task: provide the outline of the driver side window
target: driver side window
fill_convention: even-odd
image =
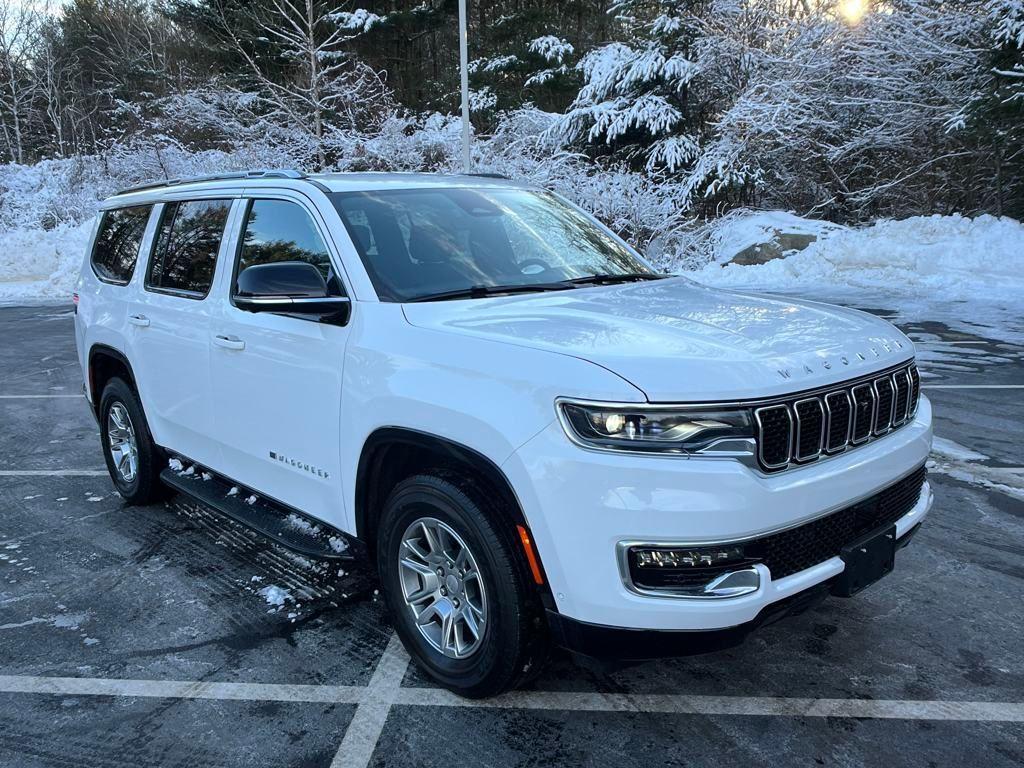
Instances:
[[[275,262],[299,261],[311,264],[319,270],[328,286],[329,296],[345,296],[342,285],[333,268],[328,249],[308,212],[299,204],[291,201],[267,199],[255,199],[250,202],[246,216],[244,231],[238,254],[232,295],[237,294],[237,278],[247,267]]]

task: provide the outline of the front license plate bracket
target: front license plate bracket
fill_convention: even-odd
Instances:
[[[835,595],[847,597],[854,595],[877,581],[892,571],[894,567],[896,547],[896,526],[892,525],[875,531],[842,548],[840,555],[845,564],[844,570],[837,580],[833,589]]]

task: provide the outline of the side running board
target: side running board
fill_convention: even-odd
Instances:
[[[200,502],[267,537],[273,541],[296,552],[313,558],[344,561],[356,560],[353,543],[345,533],[299,512],[221,479],[212,473],[202,471],[198,464],[189,470],[178,470],[168,467],[161,472],[161,480],[171,488]]]

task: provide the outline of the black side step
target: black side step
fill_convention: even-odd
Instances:
[[[349,536],[333,527],[309,517],[298,511],[264,498],[240,486],[234,486],[197,465],[193,465],[191,471],[166,468],[160,474],[162,482],[174,489],[185,494],[290,549],[313,558],[352,562],[356,558]],[[230,493],[233,486],[237,492]],[[253,503],[247,501],[255,496]]]

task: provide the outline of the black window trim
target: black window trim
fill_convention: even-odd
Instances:
[[[309,217],[316,231],[327,250],[335,276],[339,281],[343,296],[352,303],[352,294],[346,282],[343,269],[339,270],[340,258],[332,246],[332,241],[311,211],[311,207],[287,196],[275,195],[272,189],[255,189],[250,192],[246,191],[241,198],[244,205],[234,232],[236,242],[232,257],[231,276],[228,286],[228,297],[230,305],[239,311],[245,311],[237,308],[235,291],[239,266],[249,214],[256,200],[270,200],[298,205]],[[303,318],[296,316],[294,318],[316,322],[310,318]]]
[[[135,274],[139,261],[143,256],[147,233],[156,203],[151,202],[107,208],[101,211],[101,216],[96,229],[89,255],[90,266],[95,276],[100,282],[121,287],[125,287],[130,284]],[[106,278],[98,273],[95,263],[95,256],[98,239],[107,215],[132,208],[148,208],[149,212],[139,247],[135,262],[127,279],[122,281]]]
[[[216,282],[217,269],[225,240],[230,234],[231,215],[237,195],[230,195],[225,197],[218,196],[200,197],[186,197],[161,201],[162,208],[153,236],[148,255],[146,272],[143,287],[146,292],[166,295],[198,301],[203,301],[209,297]],[[228,203],[228,210],[217,251],[214,256],[213,270],[210,284],[205,292],[191,291],[183,289],[165,288],[152,285],[151,280],[153,267],[155,263],[154,257],[164,216],[169,206],[174,206],[174,219],[177,217],[180,204],[205,201],[220,201]],[[171,231],[173,232],[174,220],[171,221]]]

